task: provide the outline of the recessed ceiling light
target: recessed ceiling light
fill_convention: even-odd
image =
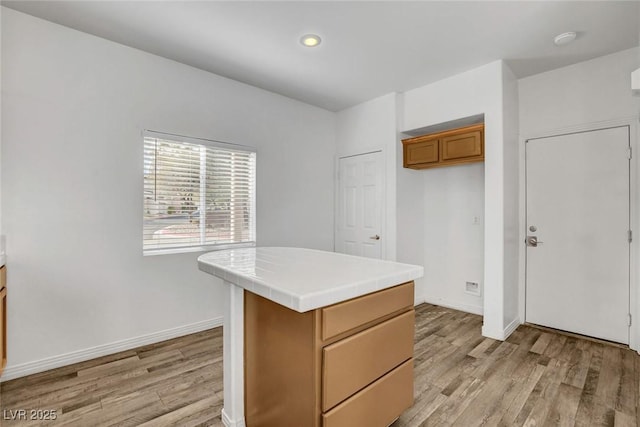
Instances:
[[[313,34],[307,34],[303,36],[302,36],[300,40],[301,44],[307,47],[314,47],[318,46],[321,42],[321,38],[317,35]]]
[[[554,39],[554,43],[558,46],[565,45],[575,40],[577,36],[577,32],[568,32],[557,35]]]

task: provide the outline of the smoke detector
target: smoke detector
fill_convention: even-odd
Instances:
[[[555,45],[560,46],[568,44],[575,40],[577,36],[577,32],[567,32],[560,34],[555,37],[554,40]]]

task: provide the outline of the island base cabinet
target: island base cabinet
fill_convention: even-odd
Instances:
[[[295,311],[245,290],[244,302],[245,370],[245,419],[247,427],[386,427],[413,403],[413,362],[414,312],[413,305],[414,283],[409,282],[388,289],[303,313]],[[375,357],[368,364],[366,358]]]
[[[6,323],[7,315],[7,299],[6,276],[6,266],[2,266],[0,269],[0,375],[2,374],[7,362],[7,321]]]
[[[413,404],[413,359],[410,359],[395,369],[323,415],[323,427],[352,427],[356,426],[379,427],[387,427],[405,410]]]
[[[299,313],[252,293],[245,291],[245,418],[247,427],[286,427],[317,426],[315,414],[316,404],[316,354],[313,338],[315,312]]]

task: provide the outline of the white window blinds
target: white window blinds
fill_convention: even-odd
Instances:
[[[148,254],[210,249],[255,243],[255,185],[256,153],[247,147],[150,132],[145,132],[144,143],[144,176],[143,253]]]

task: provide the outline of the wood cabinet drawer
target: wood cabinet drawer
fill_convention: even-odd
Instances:
[[[406,147],[404,154],[405,156],[404,163],[405,161],[405,167],[408,165],[425,164],[438,162],[439,158],[439,149],[438,140],[436,139],[422,142],[416,143]]]
[[[478,157],[483,155],[482,144],[482,132],[478,130],[479,131],[475,131],[448,136],[441,139],[440,150],[441,151],[440,156],[442,161],[463,159],[473,157]]]
[[[330,306],[322,309],[322,339],[325,340],[375,320],[404,309],[412,308],[414,301],[414,282],[409,282],[398,286]]]
[[[323,411],[326,411],[373,382],[412,357],[415,319],[415,311],[411,310],[375,326],[323,348]]]
[[[386,427],[406,409],[413,405],[413,359],[410,359],[386,375],[323,415],[323,427],[351,427],[356,426],[379,427]]]

